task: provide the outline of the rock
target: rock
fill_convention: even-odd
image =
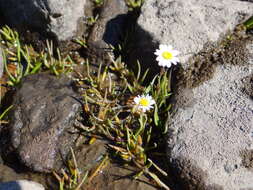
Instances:
[[[13,108],[13,112],[10,117],[11,119],[9,129],[9,131],[11,138],[8,145],[8,149],[11,149],[11,152],[16,154],[21,162],[26,166],[34,171],[43,172],[49,172],[53,169],[57,169],[60,164],[62,159],[66,156],[69,151],[72,144],[76,140],[76,135],[70,133],[71,128],[77,114],[80,110],[81,105],[75,93],[72,89],[71,80],[65,77],[58,78],[42,72],[41,74],[31,75],[23,79],[21,87],[14,96]]]
[[[104,140],[99,140],[97,139],[95,143],[91,145],[85,145],[83,144],[77,147],[77,149],[75,152],[75,154],[78,165],[84,167],[84,171],[85,169],[86,171],[91,169],[97,167],[103,157],[107,152],[107,144],[108,142]]]
[[[19,175],[11,168],[5,165],[1,164],[0,165],[0,169],[1,173],[0,178],[0,182],[3,182],[15,180],[19,178]]]
[[[15,181],[8,182],[2,183],[0,183],[0,190],[45,190],[45,188],[40,184],[36,182],[24,180],[19,180]]]
[[[98,20],[95,24],[90,34],[88,41],[89,48],[88,49],[88,53],[92,63],[99,65],[103,61],[100,61],[104,59],[108,59],[108,51],[111,45],[116,47],[121,41],[125,33],[125,29],[127,22],[127,15],[128,9],[124,1],[114,0],[105,0]]]
[[[82,32],[81,25],[84,23],[81,23],[81,19],[84,15],[84,7],[86,3],[86,0],[73,0],[75,1],[63,0],[60,1],[56,0],[43,0],[45,1],[37,0],[33,0],[19,1],[11,0],[7,1],[3,0],[0,0],[0,11],[4,16],[7,23],[6,24],[13,26],[19,29],[27,29],[40,31],[42,33],[49,33],[55,36],[58,40],[62,41],[67,40],[75,36],[78,32]]]
[[[128,9],[124,1],[112,0],[105,0],[98,20],[95,24],[89,37],[89,43],[95,44],[100,48],[109,48],[108,44],[115,46],[119,43],[124,33],[124,29],[126,22]]]
[[[146,68],[152,69],[155,73],[159,71],[159,69],[155,60],[154,51],[158,48],[159,44],[170,44],[177,50],[181,52],[180,57],[179,57],[185,68],[188,67],[186,63],[189,58],[196,53],[200,52],[205,44],[208,42],[214,42],[216,41],[229,30],[233,30],[235,26],[251,16],[253,11],[253,4],[249,2],[237,0],[208,0],[204,1],[192,0],[184,1],[186,0],[176,0],[178,1],[170,0],[165,1],[157,0],[146,0],[142,7],[140,17],[139,16],[134,36],[133,43],[136,43],[135,47],[132,47],[129,53],[130,61],[129,65],[139,59],[145,70]]]
[[[231,60],[240,56],[233,57],[232,55],[224,63],[219,62],[215,63],[212,76],[196,86],[187,88],[181,87],[175,95],[175,109],[171,119],[170,128],[168,135],[168,152],[169,162],[174,174],[186,189],[203,189],[232,190],[253,189],[253,134],[253,43],[252,39],[249,41],[245,40],[246,47],[240,47],[238,42],[235,43],[238,47],[237,51],[243,50],[249,52],[248,59],[246,63],[239,59],[236,63]],[[196,77],[201,74],[201,68],[206,69],[199,64],[200,70],[195,73]],[[232,47],[231,43],[228,47]]]

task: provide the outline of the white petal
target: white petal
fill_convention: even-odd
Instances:
[[[157,49],[154,54],[158,56],[161,55],[161,51],[158,49]]]
[[[155,103],[155,101],[153,99],[150,101],[150,105],[156,104]]]
[[[162,61],[160,61],[159,60],[158,65],[163,67],[164,65]]]
[[[170,51],[174,48],[170,45],[165,45],[165,46],[164,50],[169,51]]]
[[[168,48],[167,47],[167,45],[161,44],[159,46],[160,51],[161,50]]]
[[[171,66],[171,62],[167,62],[169,63],[166,63],[165,67],[166,67],[170,68]]]
[[[172,56],[176,56],[180,54],[180,52],[176,50],[172,50],[171,53],[174,55]]]
[[[174,60],[176,63],[175,63],[176,65],[179,61],[180,62],[179,58],[175,57]]]
[[[140,100],[140,97],[138,96],[134,98],[134,102],[137,104],[139,104]]]
[[[162,61],[164,59],[160,56],[159,56],[155,59],[158,61]]]
[[[156,60],[160,62],[164,61],[164,58],[163,58],[159,56],[159,57],[156,58]]]
[[[150,100],[152,100],[152,96],[148,95],[145,97]]]

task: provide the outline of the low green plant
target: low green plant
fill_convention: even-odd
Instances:
[[[93,2],[94,2],[96,6],[102,6],[104,2],[104,0],[93,0]]]
[[[57,51],[57,58],[55,58],[53,51],[53,46],[52,42],[47,41],[47,51],[43,56],[43,62],[42,62],[44,66],[54,74],[57,76],[62,73],[65,74],[73,71],[73,67],[74,63],[71,58],[72,57],[68,56],[64,58],[62,58],[61,54],[58,48]]]
[[[71,147],[71,159],[68,160],[65,169],[61,169],[61,171],[57,173],[58,172],[53,172],[53,175],[58,182],[59,186],[59,190],[78,190],[82,187],[83,187],[92,181],[94,177],[98,175],[101,170],[105,167],[106,167],[109,162],[109,158],[108,155],[104,155],[101,160],[99,164],[94,168],[88,168],[90,169],[89,171],[85,171],[83,175],[82,172],[77,163],[73,149]],[[84,166],[82,167],[86,168],[88,167]]]
[[[68,160],[66,169],[61,169],[61,172],[57,173],[58,172],[53,172],[54,177],[55,177],[59,184],[59,190],[78,190],[87,182],[88,178],[88,171],[83,174],[85,175],[81,175],[81,172],[79,171],[75,156],[73,150],[74,149],[71,149],[72,159]]]
[[[5,120],[4,119],[10,110],[12,109],[13,105],[10,106],[4,110],[4,112],[0,114],[0,124],[6,124],[9,122]]]
[[[242,24],[245,26],[246,30],[250,30],[253,29],[253,16],[251,17],[246,21]]]
[[[160,117],[167,118],[169,112],[171,108],[171,104],[167,103],[171,95],[171,83],[170,85],[171,77],[171,70],[167,71],[166,69],[166,71],[162,69],[162,72],[153,79],[153,80],[145,90],[145,93],[151,93],[153,98],[156,102],[154,113],[154,121],[155,125],[162,129],[164,134],[166,134],[168,129],[168,125],[166,124],[167,120],[160,119]]]
[[[83,125],[80,129],[84,135],[94,136],[99,134],[111,140],[113,143],[108,145],[115,153],[115,155],[122,159],[126,163],[134,165],[140,169],[140,172],[134,177],[138,178],[143,173],[147,174],[156,181],[158,185],[166,189],[170,189],[166,185],[161,182],[155,173],[152,172],[148,169],[151,167],[159,172],[163,175],[168,175],[154,163],[147,155],[152,153],[150,152],[157,147],[157,143],[150,141],[155,135],[152,131],[157,131],[161,134],[165,131],[162,120],[166,120],[167,113],[159,111],[159,108],[166,108],[168,110],[166,101],[170,95],[170,74],[165,72],[156,77],[148,87],[142,86],[148,71],[141,77],[140,64],[138,63],[138,68],[137,76],[126,68],[120,57],[115,60],[111,59],[111,64],[104,66],[100,65],[97,72],[91,72],[88,61],[86,66],[87,70],[85,73],[90,73],[83,75],[80,72],[77,82],[77,86],[82,89],[84,102],[84,114],[86,119]],[[138,105],[134,101],[135,97],[141,94],[152,94],[156,102],[155,109],[144,112],[138,109]],[[116,81],[112,77],[117,77]]]
[[[141,7],[145,0],[126,0],[126,3],[130,9],[130,10],[137,9],[141,8]]]
[[[97,21],[99,17],[98,13],[95,17],[93,16],[88,17],[87,20],[87,24],[90,26],[94,25]]]
[[[3,54],[3,60],[5,70],[10,80],[6,83],[11,86],[15,86],[19,84],[22,78],[28,75],[36,73],[42,70],[50,70],[52,74],[58,75],[61,73],[67,73],[72,71],[73,67],[73,62],[69,56],[62,58],[59,50],[57,48],[57,58],[55,58],[53,51],[53,46],[51,41],[51,43],[47,41],[47,52],[43,51],[39,53],[35,51],[31,45],[23,45],[20,41],[18,33],[7,26],[4,26],[0,31],[0,39],[5,47]],[[13,65],[17,68],[13,71],[10,71],[8,67],[9,63]]]
[[[87,48],[86,40],[82,38],[77,38],[73,40],[74,42],[85,48]]]

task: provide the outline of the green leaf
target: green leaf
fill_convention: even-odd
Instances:
[[[154,117],[154,122],[157,127],[159,123],[159,121],[158,108],[156,104],[155,103]]]
[[[39,70],[40,70],[40,69],[42,65],[42,63],[40,62],[38,63],[37,63],[30,73],[30,74],[34,74],[35,73]]]
[[[13,106],[14,105],[9,106],[0,116],[0,120],[2,120],[7,113]]]
[[[246,27],[247,30],[252,29],[253,29],[253,16],[251,17],[246,21],[242,24]]]

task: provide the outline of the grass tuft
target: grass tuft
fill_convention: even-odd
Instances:
[[[55,56],[53,47],[52,42],[47,42],[47,50],[39,53],[34,50],[34,48],[30,45],[25,45],[21,43],[18,33],[7,26],[4,26],[0,31],[0,38],[1,42],[4,47],[3,57],[5,72],[7,73],[9,80],[7,84],[11,86],[16,86],[20,84],[22,78],[28,75],[37,73],[41,71],[49,70],[52,73],[58,76],[61,73],[67,73],[73,71],[73,62],[69,55],[63,59],[60,52],[57,48],[56,52],[57,52]],[[14,69],[10,72],[10,64]]]

